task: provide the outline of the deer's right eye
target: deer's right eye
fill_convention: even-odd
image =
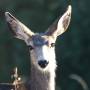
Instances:
[[[55,47],[55,43],[51,43],[51,47]]]
[[[28,46],[29,50],[33,50],[34,48],[34,47],[30,45]]]

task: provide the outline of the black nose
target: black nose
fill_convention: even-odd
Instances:
[[[45,68],[48,64],[49,62],[45,60],[40,60],[38,63],[41,68]]]

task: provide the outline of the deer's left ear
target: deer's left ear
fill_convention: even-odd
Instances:
[[[57,21],[52,25],[50,26],[52,27],[49,27],[47,32],[46,33],[47,35],[51,35],[55,37],[59,36],[60,35],[66,31],[70,23],[71,17],[71,8],[72,10],[71,5],[69,5],[67,10],[59,20]]]

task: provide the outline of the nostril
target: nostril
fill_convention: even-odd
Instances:
[[[41,60],[37,63],[39,64],[41,68],[45,68],[48,64],[49,62],[45,60]]]

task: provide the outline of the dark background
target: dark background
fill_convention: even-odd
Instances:
[[[35,32],[44,32],[52,23],[58,17],[62,15],[65,11],[68,5],[71,4],[72,6],[72,17],[70,25],[67,31],[57,39],[56,47],[56,51],[57,61],[58,66],[56,74],[57,74],[56,81],[56,90],[60,90],[60,88],[63,90],[83,90],[80,84],[76,82],[76,81],[69,78],[70,75],[72,74],[76,74],[83,78],[86,82],[90,90],[90,69],[89,71],[90,65],[90,26],[90,0],[44,0],[0,0],[0,82],[11,82],[11,75],[13,71],[13,70],[16,66],[18,67],[20,76],[24,79],[25,79],[28,77],[29,77],[30,66],[29,53],[28,49],[23,41],[19,40],[14,38],[11,32],[10,32],[5,20],[4,13],[5,11],[9,11],[11,13],[26,25]]]

